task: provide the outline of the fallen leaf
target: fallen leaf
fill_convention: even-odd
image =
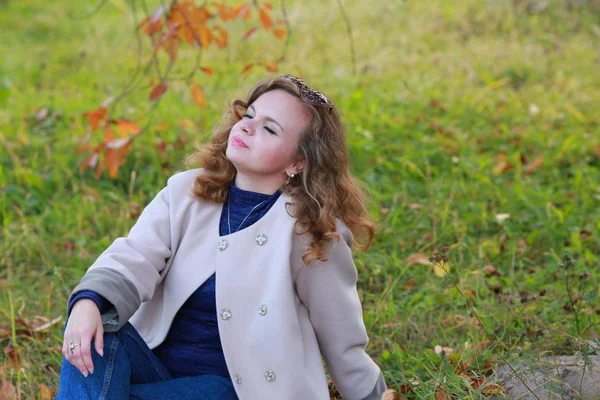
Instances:
[[[544,161],[543,158],[539,157],[538,158],[524,168],[523,170],[525,174],[530,174],[532,173],[544,165]]]
[[[432,262],[430,262],[428,256],[422,253],[413,253],[406,258],[405,261],[408,264],[419,264],[428,266],[432,265]]]

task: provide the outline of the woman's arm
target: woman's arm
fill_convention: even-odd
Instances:
[[[118,316],[118,324],[114,324],[112,329],[117,330],[124,325],[139,307],[141,303],[148,300],[152,297],[157,286],[162,279],[161,273],[171,255],[171,226],[169,186],[167,184],[145,208],[127,236],[118,238],[103,252],[85,274],[80,283],[73,291],[70,297],[69,302],[80,292],[90,290],[95,292],[107,299],[116,309]]]
[[[339,241],[328,244],[325,254],[329,261],[316,263],[310,266],[304,266],[297,275],[296,284],[298,295],[309,311],[310,318],[329,372],[337,388],[344,398],[353,400],[372,399],[379,399],[386,388],[380,369],[365,351],[368,342],[368,338],[362,315],[362,308],[356,286],[358,273],[352,257],[351,248],[353,244],[353,237],[350,230],[339,219],[336,230],[340,235]]]

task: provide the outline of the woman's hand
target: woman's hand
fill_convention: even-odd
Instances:
[[[101,317],[98,307],[91,299],[81,299],[74,304],[71,311],[64,334],[64,342],[62,348],[62,353],[68,361],[72,364],[86,377],[94,371],[91,354],[91,344],[92,338],[95,338],[95,348],[97,353],[103,356],[103,329]],[[71,342],[76,345],[71,353],[70,348]]]

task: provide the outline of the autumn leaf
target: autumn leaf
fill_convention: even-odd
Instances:
[[[38,388],[40,392],[40,395],[39,400],[52,400],[53,398],[52,392],[50,390],[46,385],[42,384],[38,384]]]
[[[430,262],[426,254],[420,253],[413,253],[406,258],[405,261],[408,264],[419,264],[428,266],[432,265],[432,262]]]
[[[108,119],[107,113],[107,109],[104,107],[100,107],[93,111],[82,114],[87,118],[89,125],[90,123],[91,131],[93,132],[99,128],[99,127],[104,125]]]
[[[109,175],[112,179],[116,179],[118,175],[119,159],[117,150],[113,149],[109,149],[105,152],[105,156],[104,158],[109,171]]]
[[[446,274],[449,273],[450,268],[450,264],[443,262],[439,262],[441,263],[435,263],[434,268],[434,274],[439,277],[441,278],[445,277]]]
[[[200,67],[200,70],[207,74],[207,75],[212,76],[213,76],[213,70],[209,67]]]
[[[225,29],[220,26],[216,26],[212,29],[217,32],[218,32],[219,36],[213,36],[214,39],[219,47],[220,48],[224,48],[227,46],[228,40],[228,33]]]
[[[245,7],[240,11],[243,19],[244,20],[246,21],[250,19],[252,14],[251,9],[250,7]]]
[[[241,72],[243,76],[247,76],[250,72],[254,65],[253,63],[252,63],[245,65]]]
[[[104,168],[105,162],[105,157],[104,157],[100,159],[96,168],[95,174],[95,178],[98,180],[102,174]]]
[[[273,32],[276,37],[280,39],[284,39],[287,35],[287,29],[283,28],[274,28]]]
[[[116,129],[119,134],[121,138],[127,138],[131,135],[136,135],[140,133],[141,129],[138,124],[132,121],[127,120],[123,119],[119,119],[116,123]]]
[[[264,2],[263,5],[265,9],[267,9],[272,10],[273,8],[273,6],[268,2]]]
[[[506,390],[501,386],[497,384],[490,384],[482,389],[481,393],[487,395],[496,394],[505,394]]]
[[[265,9],[260,9],[259,14],[261,23],[264,28],[264,29],[268,31],[271,27],[272,26],[272,22],[270,17]]]
[[[113,141],[115,138],[115,134],[111,127],[107,125],[104,129],[105,132],[104,141],[106,143]]]
[[[249,30],[242,36],[242,40],[246,40],[247,39],[254,33],[259,29],[255,27],[254,27]]]
[[[84,173],[88,166],[92,168],[95,167],[98,159],[99,154],[95,152],[88,156],[88,157],[81,166],[80,169],[81,173]]]
[[[268,62],[266,63],[265,64],[265,69],[270,72],[276,72],[278,71],[278,67],[276,63],[274,62]]]
[[[205,107],[205,100],[206,100],[204,91],[202,86],[196,82],[191,85],[190,89],[190,93],[194,101],[199,108],[202,109]]]
[[[207,26],[202,26],[200,29],[200,43],[203,49],[207,49],[209,46],[212,39],[212,34],[210,30]]]
[[[531,163],[524,167],[523,172],[528,175],[532,173],[544,165],[544,161],[543,158],[539,157]]]
[[[153,89],[149,98],[150,102],[159,98],[166,92],[167,88],[167,84],[166,82],[162,82]]]

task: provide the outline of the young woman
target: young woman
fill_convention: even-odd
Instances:
[[[367,219],[364,195],[349,171],[347,147],[338,111],[322,93],[312,90],[296,77],[286,75],[256,84],[245,101],[235,100],[210,144],[189,157],[186,164],[203,166],[175,174],[144,210],[126,237],[116,239],[88,270],[69,298],[69,317],[64,329],[63,362],[57,399],[299,399],[329,399],[329,392],[322,357],[339,392],[347,399],[379,399],[387,387],[380,369],[365,351],[368,340],[356,287],[357,271],[351,254],[359,233],[366,237],[365,249],[374,237],[374,224]]]

